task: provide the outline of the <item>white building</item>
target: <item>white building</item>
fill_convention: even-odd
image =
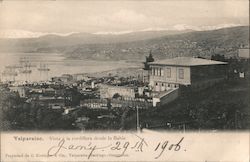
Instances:
[[[250,57],[250,55],[249,48],[242,48],[238,50],[238,57],[242,59],[249,59]]]
[[[177,57],[172,59],[167,59],[149,63],[151,70],[149,80],[150,85],[153,91],[165,91],[170,89],[174,89],[179,87],[179,85],[197,85],[204,84],[218,80],[226,78],[226,72],[225,65],[228,63],[223,62],[204,59],[199,58],[187,57]]]
[[[9,87],[10,91],[15,92],[17,92],[21,98],[25,98],[26,96],[26,94],[27,88],[26,88],[23,86],[11,86]]]
[[[103,98],[113,98],[115,94],[119,94],[121,96],[127,98],[125,97],[130,98],[135,98],[135,92],[134,87],[120,86],[114,86],[101,84],[100,87],[100,97]]]

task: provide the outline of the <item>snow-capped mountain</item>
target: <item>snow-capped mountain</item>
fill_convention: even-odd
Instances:
[[[13,29],[9,29],[11,30],[0,30],[0,38],[37,38],[43,36],[53,34],[51,35],[66,36],[70,35],[77,32],[65,33],[48,33],[38,32],[34,32],[23,30]]]
[[[100,32],[96,32],[92,34],[103,35],[119,35],[132,33],[137,32],[154,31],[183,31],[187,30],[196,31],[204,31],[215,30],[230,27],[242,26],[242,24],[221,24],[213,26],[195,26],[184,24],[178,24],[170,27],[162,28],[156,27],[158,28],[147,28],[140,30],[135,31],[131,30],[123,31],[113,31],[104,32],[106,31]]]
[[[178,24],[173,26],[164,28],[157,28],[151,27],[153,28],[147,28],[139,30],[135,30],[115,31],[101,31],[92,33],[92,34],[99,35],[120,35],[132,33],[136,32],[155,31],[183,31],[187,30],[198,31],[203,31],[214,30],[229,27],[243,26],[240,24],[223,24],[212,26],[195,26],[184,24]],[[72,34],[78,33],[80,32],[61,33],[57,33],[33,32],[24,30],[12,29],[10,30],[0,30],[0,38],[36,38],[47,35],[67,36],[71,35]]]

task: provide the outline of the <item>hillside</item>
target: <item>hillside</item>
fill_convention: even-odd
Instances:
[[[210,31],[187,31],[179,32],[173,31],[141,32],[118,35],[99,35],[83,33],[79,34],[74,34],[65,37],[61,37],[53,35],[49,35],[38,38],[26,39],[22,39],[0,40],[0,51],[23,52],[43,52],[47,53],[56,52],[62,53],[71,58],[93,59],[104,60],[143,60],[146,55],[152,50],[152,53],[156,59],[180,56],[194,56],[209,57],[214,54],[220,54],[228,57],[236,55],[238,47],[249,47],[249,26],[243,26],[239,27],[226,28]]]
[[[4,38],[0,39],[0,51],[7,51],[16,52],[14,51],[23,52],[32,52],[37,50],[46,49],[50,49],[46,52],[49,52],[49,50],[51,50],[59,48],[59,49],[66,46],[68,47],[72,46],[88,44],[102,44],[119,43],[126,42],[137,41],[155,38],[168,35],[184,33],[191,31],[189,30],[185,30],[181,31],[142,31],[123,34],[101,34],[79,33],[74,33],[67,36],[63,36],[52,34],[45,35],[37,38],[19,38],[15,39],[11,38]]]
[[[166,123],[172,123],[171,130],[178,130],[183,129],[183,124],[185,124],[186,129],[190,131],[195,130],[233,130],[237,129],[245,130],[249,130],[250,126],[249,92],[247,88],[248,84],[248,80],[237,80],[233,81],[225,81],[207,89],[198,92],[188,92],[188,95],[186,94],[181,95],[178,99],[166,105],[159,107],[155,109],[150,109],[140,112],[140,121],[143,126],[147,123],[150,129],[170,129]],[[136,129],[136,113],[127,118],[126,123],[125,129],[129,130]]]
[[[214,54],[219,54],[224,55],[229,57],[237,55],[237,49],[242,46],[249,46],[249,27],[236,27],[234,28],[228,28],[217,30],[211,31],[193,32],[181,34],[171,35],[161,37],[153,39],[149,39],[141,41],[128,42],[126,43],[106,44],[90,45],[92,44],[84,45],[78,45],[69,47],[65,47],[63,50],[58,48],[59,51],[64,53],[70,57],[94,59],[113,59],[120,60],[118,59],[133,60],[135,59],[140,60],[144,59],[151,49],[153,54],[156,59],[158,59],[179,56],[196,56],[209,57]]]

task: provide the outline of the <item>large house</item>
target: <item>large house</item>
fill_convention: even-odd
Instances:
[[[204,88],[209,85],[226,78],[226,64],[228,63],[223,62],[210,60],[201,58],[187,57],[175,57],[177,58],[161,60],[149,63],[150,68],[149,79],[149,84],[152,88],[152,90],[157,92],[166,91],[179,88],[180,85],[190,86]]]

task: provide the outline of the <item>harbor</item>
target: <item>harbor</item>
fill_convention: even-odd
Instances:
[[[0,78],[2,82],[9,81],[19,83],[32,82],[47,81],[56,76],[60,76],[64,74],[84,74],[88,73],[90,74],[113,70],[128,67],[139,68],[143,65],[138,65],[137,63],[133,63],[124,61],[119,61],[120,64],[114,61],[101,61],[89,60],[69,59],[61,54],[55,53],[46,54],[42,53],[29,54],[31,53],[7,53],[9,54],[0,53],[0,59],[4,59],[7,60],[0,65]]]

